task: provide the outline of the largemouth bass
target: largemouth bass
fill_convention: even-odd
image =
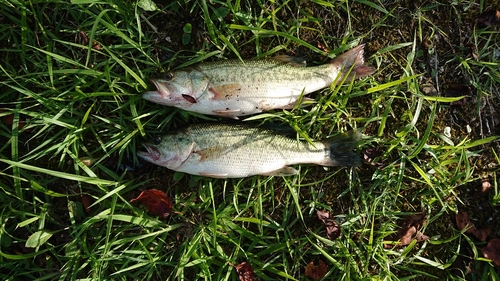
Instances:
[[[220,116],[238,119],[238,116],[245,116],[275,109],[291,109],[302,94],[306,95],[312,92],[328,87],[335,81],[342,81],[345,75],[348,75],[347,81],[371,74],[373,69],[363,64],[364,45],[360,45],[334,59],[331,63],[317,66],[307,67],[293,58],[284,56],[268,59],[258,59],[245,61],[231,60],[203,63],[167,73],[162,79],[151,80],[158,90],[143,93],[143,98],[153,102],[203,114]]]
[[[296,164],[315,164],[325,166],[358,166],[361,162],[360,158],[352,151],[359,141],[360,133],[352,131],[346,134],[342,134],[330,139],[311,143],[299,141],[276,133],[272,130],[253,127],[245,125],[213,124],[195,125],[179,131],[155,138],[152,142],[143,144],[147,151],[139,151],[138,156],[147,161],[176,171],[216,178],[238,178],[256,175],[263,175],[284,176],[297,174],[297,170],[289,166]]]

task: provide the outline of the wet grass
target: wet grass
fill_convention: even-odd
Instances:
[[[477,227],[492,227],[492,237],[500,236],[498,176],[499,166],[499,113],[498,26],[482,28],[475,23],[480,12],[492,8],[482,1],[435,1],[403,5],[373,1],[200,1],[148,2],[75,0],[70,3],[4,1],[0,8],[0,90],[0,202],[0,275],[3,280],[105,279],[140,280],[238,280],[234,265],[244,261],[250,262],[260,280],[309,280],[303,272],[310,261],[324,260],[328,268],[325,280],[382,279],[388,280],[499,279],[497,269],[479,253],[483,243],[457,229],[454,216],[458,210],[467,210]],[[300,138],[323,139],[350,129],[360,129],[365,136],[358,153],[367,159],[362,167],[350,169],[298,166],[299,175],[284,178],[259,176],[242,179],[218,180],[182,174],[139,162],[135,153],[143,140],[188,124],[218,120],[144,101],[139,94],[151,87],[147,80],[171,69],[213,59],[266,57],[283,54],[302,56],[312,65],[322,63],[361,43],[366,43],[366,61],[377,70],[373,76],[313,94],[314,106],[259,114],[241,122],[290,124]],[[128,203],[143,190],[153,188],[164,190],[172,200],[177,213],[164,220],[151,215],[139,205]],[[392,246],[390,239],[408,215],[425,212],[427,218],[420,230],[431,239],[401,247]],[[316,216],[316,210],[330,210],[342,228],[342,236],[334,241],[327,239],[325,229]],[[492,190],[479,197],[475,191],[483,181],[491,182]],[[467,267],[455,262],[464,258]],[[474,271],[464,276],[468,267]]]

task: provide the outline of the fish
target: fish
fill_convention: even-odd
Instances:
[[[321,65],[306,67],[305,62],[294,57],[282,56],[265,59],[253,59],[244,61],[236,60],[224,60],[201,63],[166,73],[162,78],[150,80],[156,86],[156,91],[148,91],[142,94],[143,99],[160,104],[179,108],[197,113],[237,119],[241,116],[251,115],[276,109],[290,109],[294,107],[299,99],[303,101],[312,99],[302,96],[330,86],[335,82],[341,82],[345,77],[347,81],[373,74],[373,69],[363,63],[364,45],[359,45],[334,59],[329,63]]]
[[[324,166],[341,166],[352,167],[361,165],[361,158],[353,151],[359,142],[361,134],[355,130],[321,141],[306,142],[284,136],[269,129],[243,124],[210,123],[193,125],[156,137],[152,141],[143,143],[145,151],[137,151],[139,158],[175,171],[196,175],[215,178],[242,178],[256,175],[271,176],[291,176],[299,172],[290,165],[305,164],[314,164]]]

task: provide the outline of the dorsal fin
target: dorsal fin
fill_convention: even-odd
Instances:
[[[303,67],[307,66],[307,63],[305,59],[300,57],[295,57],[287,55],[277,55],[279,56],[272,57],[272,59],[285,63],[292,65],[292,66]]]

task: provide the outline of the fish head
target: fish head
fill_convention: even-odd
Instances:
[[[137,155],[141,158],[147,161],[157,165],[164,166],[171,169],[174,169],[182,165],[185,161],[191,154],[191,148],[187,142],[183,141],[179,142],[175,136],[171,135],[161,136],[156,137],[150,142],[146,142],[142,144],[146,151],[138,151]]]
[[[154,138],[152,142],[146,142],[142,144],[146,151],[139,151],[138,154],[139,157],[149,162],[162,166],[168,166],[175,161],[176,154],[175,147],[169,148],[165,147],[164,138],[159,136]]]
[[[142,97],[147,100],[153,102],[164,105],[180,107],[183,108],[191,106],[203,94],[206,89],[209,81],[198,71],[175,71],[165,74],[163,78],[155,79],[151,79],[151,82],[156,86],[156,91],[150,91],[143,93]]]

